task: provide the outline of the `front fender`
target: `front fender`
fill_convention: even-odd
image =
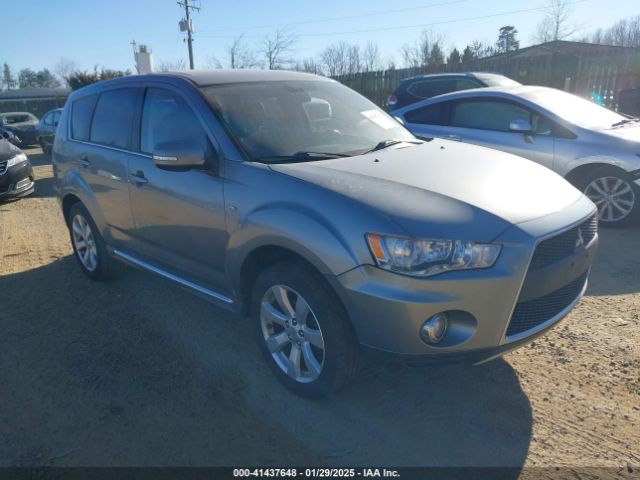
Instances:
[[[292,251],[309,261],[319,272],[326,276],[336,276],[360,265],[363,251],[355,252],[341,233],[334,229],[327,219],[313,212],[301,211],[299,205],[278,205],[269,208],[265,207],[252,212],[239,222],[237,227],[230,235],[227,254],[227,271],[235,292],[239,291],[241,266],[252,251],[260,247],[269,246],[281,247]],[[367,249],[362,238],[362,248]]]

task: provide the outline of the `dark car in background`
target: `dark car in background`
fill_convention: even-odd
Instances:
[[[468,72],[464,73],[418,75],[402,80],[400,84],[388,98],[386,104],[387,110],[392,111],[407,106],[422,100],[447,93],[463,90],[486,87],[518,86],[522,84],[500,74],[480,72]]]
[[[28,195],[34,191],[34,175],[32,166],[26,154],[19,148],[2,138],[0,141],[0,201],[8,199]]]
[[[9,130],[4,127],[0,126],[0,137],[6,140],[15,145],[19,145],[22,143],[20,139],[13,131]]]
[[[41,147],[45,154],[50,154],[55,137],[56,130],[57,128],[62,110],[62,108],[58,108],[49,111],[42,117],[37,127],[37,142]]]
[[[7,112],[5,113],[0,113],[0,125],[6,129],[11,131],[20,138],[23,146],[33,145],[33,144],[37,143],[37,130],[36,128],[39,122],[39,118],[28,112]]]

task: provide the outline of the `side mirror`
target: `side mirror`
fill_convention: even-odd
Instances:
[[[533,129],[530,122],[526,120],[520,119],[515,119],[510,122],[509,127],[509,131],[513,132],[525,134],[529,134],[533,133]]]
[[[158,143],[155,146],[153,154],[153,163],[160,168],[171,169],[184,170],[192,168],[199,168],[204,166],[206,161],[204,151],[200,143],[196,140],[192,138],[181,139]]]

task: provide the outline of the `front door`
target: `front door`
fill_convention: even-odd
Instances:
[[[554,141],[552,125],[546,118],[514,102],[488,98],[478,99],[460,100],[452,103],[447,130],[447,135],[454,139],[500,150],[529,159],[549,168],[554,168]],[[525,120],[531,123],[533,130],[530,134],[509,131],[509,126],[512,120]]]
[[[217,174],[217,158],[210,140],[201,120],[187,100],[176,90],[152,87],[146,90],[140,124],[140,154],[131,155],[129,166],[129,184],[132,209],[135,225],[135,253],[153,265],[200,285],[220,291],[226,291],[225,258],[227,239],[224,208],[223,179]],[[153,163],[152,156],[156,145],[187,138],[196,139],[201,145],[209,161],[205,168],[182,171],[160,168]]]

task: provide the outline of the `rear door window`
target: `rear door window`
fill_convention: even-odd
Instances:
[[[95,143],[129,150],[135,109],[138,96],[138,90],[134,88],[123,88],[106,91],[101,93],[96,106],[91,127],[90,141]]]
[[[406,113],[404,117],[407,122],[416,124],[435,125],[445,125],[445,112],[446,102],[443,102],[414,109]]]
[[[71,137],[76,140],[88,141],[89,137],[91,118],[98,96],[96,95],[89,95],[74,101],[72,105],[71,118]]]

